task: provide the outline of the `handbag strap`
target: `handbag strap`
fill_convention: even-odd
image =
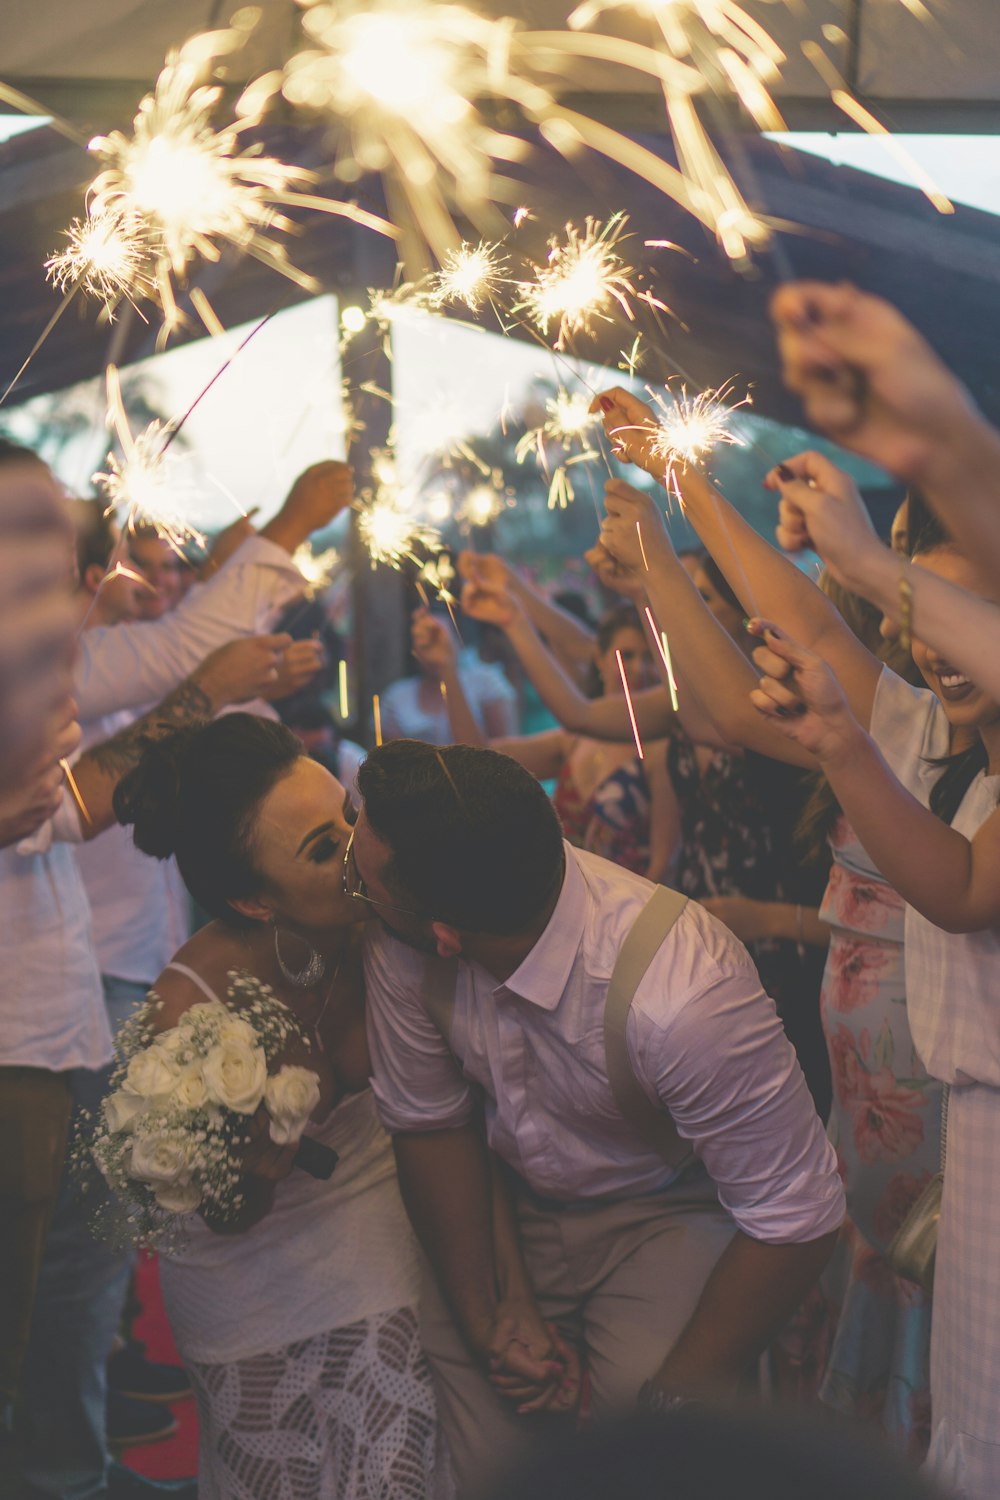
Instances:
[[[628,1051],[626,1033],[628,1018],[635,995],[652,961],[687,904],[687,896],[663,886],[658,886],[633,924],[620,950],[609,982],[604,1017],[604,1038],[608,1079],[618,1108],[644,1141],[658,1153],[667,1165],[679,1171],[693,1160],[693,1150],[680,1136],[670,1115],[663,1106],[654,1104],[636,1079]]]

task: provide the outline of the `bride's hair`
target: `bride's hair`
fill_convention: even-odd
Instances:
[[[258,806],[274,785],[304,753],[301,743],[284,725],[244,713],[227,715],[203,726],[187,728],[150,744],[138,764],[120,780],[113,797],[114,812],[120,824],[132,825],[134,842],[141,851],[162,860],[175,855],[183,880],[194,899],[210,914],[232,925],[253,925],[229,904],[255,895],[261,886],[255,866],[254,827]]]

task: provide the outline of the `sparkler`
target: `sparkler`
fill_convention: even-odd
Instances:
[[[666,390],[666,396],[655,393],[651,399],[661,415],[651,435],[650,448],[652,456],[664,465],[664,485],[672,490],[675,470],[678,466],[699,465],[720,445],[742,446],[744,440],[732,427],[733,408],[724,403],[732,385],[727,385],[717,390],[710,389],[691,397],[683,386],[678,394]],[[748,396],[736,406],[751,404]]]
[[[381,747],[383,743],[381,715],[380,697],[377,693],[373,695],[373,714],[375,734],[376,746]]]
[[[87,220],[70,228],[69,262],[60,260],[57,273],[70,276],[108,304],[109,294],[136,301],[155,292],[163,310],[167,330],[180,320],[174,286],[199,261],[218,261],[223,244],[245,251],[308,290],[318,290],[315,281],[294,267],[277,235],[295,228],[281,208],[293,206],[342,215],[384,234],[396,235],[392,225],[351,205],[307,194],[302,189],[316,181],[315,174],[263,154],[257,145],[244,145],[242,132],[258,122],[254,117],[217,127],[213,121],[223,90],[202,82],[208,66],[241,42],[235,31],[198,34],[169,55],[152,91],[140,101],[130,134],[117,130],[88,143],[101,168],[87,192]],[[113,266],[100,275],[94,255]]]
[[[559,324],[554,349],[564,350],[568,338],[580,334],[592,334],[592,319],[599,318],[609,322],[612,304],[617,303],[630,320],[635,320],[628,297],[636,295],[632,279],[635,271],[618,255],[617,246],[627,226],[627,216],[616,214],[604,224],[588,216],[582,235],[573,224],[566,225],[566,243],[550,238],[546,265],[534,267],[535,281],[518,283],[523,300],[513,311],[526,311],[541,334],[547,337],[552,323]]]
[[[331,117],[338,131],[337,174],[351,183],[370,171],[381,172],[390,201],[395,198],[439,260],[461,243],[452,218],[453,204],[474,216],[493,197],[495,158],[513,159],[523,155],[523,144],[490,128],[472,101],[489,93],[503,93],[504,59],[509,23],[487,19],[460,5],[400,0],[346,0],[336,4],[304,0],[303,28],[310,44],[287,62],[280,86],[290,104]]]
[[[408,561],[423,567],[426,560],[420,553],[436,554],[441,548],[440,534],[415,512],[415,493],[400,483],[394,454],[387,449],[373,451],[371,463],[374,486],[363,493],[355,508],[357,516],[357,533],[368,553],[372,568],[381,563],[398,570]]]
[[[657,626],[648,604],[645,608],[645,613],[654,641],[657,646],[667,677],[672,707],[674,711],[678,712],[678,702],[677,685],[672,666],[672,661],[668,638],[666,632]]]
[[[510,261],[498,245],[481,241],[476,245],[462,244],[460,250],[446,252],[441,270],[430,277],[430,304],[436,308],[456,303],[464,304],[471,312],[476,313],[485,301],[494,304],[507,280],[506,273]]]
[[[637,753],[639,759],[644,761],[644,752],[639,733],[629,686],[622,656],[621,650],[616,647],[615,654],[616,660],[624,692]]]
[[[515,450],[516,461],[521,464],[532,453],[541,470],[549,478],[548,509],[564,509],[575,500],[576,493],[570,469],[574,466],[599,458],[598,450],[591,445],[590,436],[598,421],[597,414],[590,412],[590,394],[560,386],[554,396],[545,399],[546,418],[541,425],[525,433],[519,440]],[[548,444],[555,445],[563,456],[562,461],[550,469],[548,454]]]
[[[169,449],[178,425],[153,420],[138,437],[132,434],[124,405],[118,371],[112,364],[107,370],[107,393],[110,423],[116,432],[122,451],[121,458],[111,452],[107,459],[107,469],[93,475],[93,481],[103,494],[108,512],[119,511],[124,515],[123,529],[134,530],[137,524],[148,523],[177,550],[189,539],[204,547],[205,539],[191,518],[191,506],[200,496],[181,457]]]
[[[571,30],[588,28],[608,11],[629,11],[656,26],[656,51],[663,56],[659,79],[681,169],[691,187],[693,201],[712,224],[725,253],[735,260],[743,259],[751,248],[765,243],[769,233],[767,226],[754,215],[710,139],[696,108],[696,98],[734,95],[762,131],[779,131],[786,128],[769,88],[778,80],[786,55],[768,31],[734,0],[586,0],[567,18]],[[637,58],[633,60],[648,71],[649,65]],[[611,48],[615,38],[601,37]]]
[[[326,589],[332,581],[340,565],[340,555],[334,547],[318,553],[313,552],[308,542],[300,545],[292,555],[293,564],[302,575],[306,583],[306,595],[310,600]]]
[[[502,476],[496,470],[490,481],[475,485],[465,496],[456,514],[457,518],[470,526],[479,527],[491,524],[508,506],[510,502],[503,486]]]
[[[109,321],[116,307],[124,299],[132,301],[151,295],[154,289],[150,245],[143,221],[132,213],[104,210],[90,214],[84,219],[74,218],[65,234],[68,243],[64,249],[54,252],[45,263],[46,274],[58,291],[66,291],[80,287],[89,295],[103,301]]]
[[[346,659],[341,659],[338,664],[339,709],[341,720],[346,721],[349,717],[348,687],[347,664]]]

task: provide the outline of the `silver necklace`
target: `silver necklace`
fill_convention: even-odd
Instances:
[[[339,956],[318,1016],[312,1025],[312,1029],[318,1050],[325,1054],[326,1050],[319,1029],[328,1008],[344,958],[344,950]]]
[[[310,945],[310,956],[302,969],[298,971],[288,968],[280,953],[278,928],[275,924],[274,933],[274,944],[276,960],[283,975],[293,985],[300,988],[312,988],[323,978],[326,971],[326,962],[321,953]]]

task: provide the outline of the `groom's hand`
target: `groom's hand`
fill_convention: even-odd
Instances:
[[[553,1325],[544,1322],[536,1305],[525,1299],[509,1299],[498,1304],[491,1328],[482,1348],[491,1384],[504,1399],[515,1403],[519,1415],[542,1411],[567,1413],[575,1410],[579,1400],[581,1380],[579,1357],[562,1339]]]

